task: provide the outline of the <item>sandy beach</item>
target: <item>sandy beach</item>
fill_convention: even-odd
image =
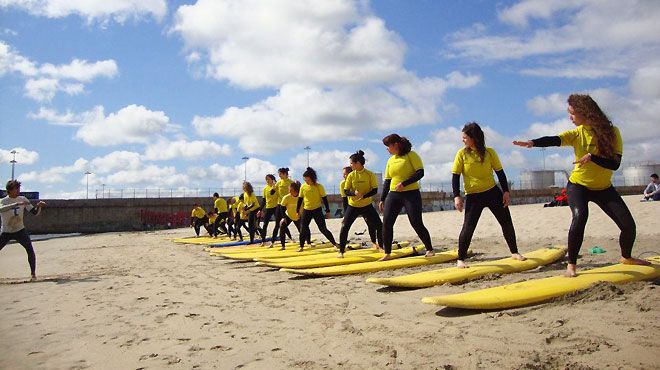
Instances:
[[[165,238],[193,236],[192,229],[87,235],[34,242],[39,282],[27,283],[29,271],[23,247],[14,243],[0,251],[0,369],[312,369],[331,368],[354,369],[556,369],[660,369],[660,290],[653,280],[623,285],[600,284],[588,290],[539,305],[509,310],[483,312],[442,308],[420,303],[421,297],[467,291],[564,273],[565,261],[523,273],[489,277],[467,283],[414,290],[393,290],[364,282],[368,276],[393,276],[450,266],[454,263],[341,277],[308,279],[258,266],[211,257],[198,245],[173,244]],[[568,207],[543,208],[542,204],[511,206],[521,253],[548,246],[565,244],[571,218]],[[618,227],[592,202],[579,269],[594,268],[619,261]],[[660,202],[639,202],[640,196],[628,196],[624,197],[637,223],[637,240],[632,255],[645,257],[660,253]],[[475,254],[467,263],[509,256],[498,222],[485,210],[470,246]],[[464,214],[451,211],[423,214],[437,250],[455,248]],[[398,240],[417,240],[404,214],[396,221],[395,236]],[[337,237],[341,220],[333,219],[327,224]],[[594,245],[607,250],[605,254],[589,254]],[[365,228],[360,218],[351,231],[361,231]],[[321,237],[313,226],[314,237]]]

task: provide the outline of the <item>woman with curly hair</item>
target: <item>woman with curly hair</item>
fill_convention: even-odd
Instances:
[[[568,97],[568,113],[571,120],[577,127],[561,133],[557,136],[548,136],[526,141],[513,141],[514,145],[525,147],[573,146],[575,156],[574,167],[567,185],[568,202],[572,213],[572,221],[568,236],[568,252],[569,262],[567,267],[566,276],[575,278],[577,258],[584,238],[584,232],[588,217],[588,201],[594,202],[616,223],[620,230],[619,242],[622,256],[621,263],[628,264],[649,264],[646,261],[632,257],[631,253],[636,236],[636,225],[631,213],[611,182],[612,173],[620,167],[623,146],[619,129],[613,125],[594,100],[589,95],[573,94]]]
[[[242,197],[243,207],[240,211],[245,213],[247,216],[249,236],[250,238],[250,244],[254,243],[255,234],[257,230],[257,213],[260,209],[260,205],[254,191],[253,187],[250,182],[243,182],[243,190],[244,192]]]

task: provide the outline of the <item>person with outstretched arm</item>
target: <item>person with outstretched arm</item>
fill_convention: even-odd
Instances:
[[[590,201],[596,203],[616,224],[620,230],[619,242],[622,256],[621,263],[628,264],[650,264],[644,260],[633,258],[631,254],[636,236],[636,224],[627,206],[611,182],[612,175],[620,166],[623,150],[623,144],[619,130],[609,119],[594,100],[589,95],[573,94],[568,97],[568,111],[569,117],[576,127],[574,129],[563,132],[556,136],[548,136],[526,141],[513,141],[513,145],[529,148],[535,147],[572,146],[575,155],[574,168],[569,178],[567,186],[568,203],[572,214],[572,220],[568,235],[568,255],[569,261],[565,276],[575,277],[578,254],[582,244],[589,211],[588,205]]]
[[[31,273],[31,281],[36,280],[36,256],[31,241],[30,237],[24,226],[23,217],[26,210],[34,215],[38,216],[46,203],[40,200],[34,207],[27,198],[20,195],[20,191],[21,183],[16,180],[9,180],[6,185],[7,196],[0,200],[0,216],[2,224],[0,230],[0,251],[4,248],[10,240],[15,240],[26,250]]]

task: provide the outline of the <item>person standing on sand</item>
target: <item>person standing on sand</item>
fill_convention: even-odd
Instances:
[[[379,260],[383,261],[389,260],[392,246],[394,224],[401,210],[404,206],[410,223],[427,250],[426,256],[430,257],[435,255],[428,230],[424,225],[422,217],[422,200],[418,182],[424,175],[423,163],[418,154],[412,150],[412,145],[408,139],[397,134],[392,134],[383,138],[383,142],[391,156],[386,164],[383,187],[379,208],[383,215],[383,245],[386,255]]]
[[[280,179],[276,182],[274,186],[278,196],[278,205],[275,212],[275,222],[278,226],[281,224],[280,220],[284,217],[284,213],[286,210],[281,204],[283,197],[289,194],[289,188],[292,182],[294,181],[289,178],[289,168],[285,167],[278,169],[278,175]],[[293,239],[287,227],[286,234],[290,240],[294,240]]]
[[[201,236],[200,235],[200,230],[203,225],[206,229],[206,225],[208,224],[208,218],[205,210],[197,203],[195,203],[193,208],[191,212],[191,219],[190,226],[194,228],[197,237]]]
[[[522,261],[527,259],[518,253],[515,232],[509,208],[509,190],[506,176],[497,154],[492,148],[486,147],[484,134],[481,128],[476,122],[465,124],[462,130],[462,140],[465,146],[457,152],[452,169],[452,187],[456,211],[462,212],[465,207],[464,222],[459,237],[457,268],[466,268],[465,260],[472,237],[484,208],[488,207],[495,217],[500,225],[513,259]],[[466,198],[464,207],[463,199],[460,195],[459,183],[461,174],[463,175]],[[493,176],[493,170],[497,175],[502,190],[496,186]]]
[[[243,196],[242,200],[243,204],[243,209],[241,209],[241,212],[245,212],[247,215],[247,220],[248,230],[250,241],[250,245],[254,243],[255,234],[257,231],[258,226],[257,223],[257,213],[259,209],[259,203],[254,192],[254,190],[250,182],[243,182]]]
[[[345,215],[349,205],[349,201],[347,196],[344,191],[344,186],[346,182],[347,176],[354,170],[349,166],[343,168],[342,173],[343,179],[339,185],[339,189],[340,195],[342,199],[343,213]],[[367,221],[367,218],[363,216],[368,228],[368,232],[374,249],[381,251],[382,249],[382,239],[380,245],[378,242],[377,234],[375,226]],[[382,236],[382,220],[381,223],[381,231],[380,235]]]
[[[274,175],[268,174],[265,178],[267,184],[264,188],[260,208],[257,214],[257,217],[263,219],[263,225],[261,229],[261,237],[262,241],[260,245],[264,245],[266,237],[268,224],[277,211],[279,195],[275,186],[276,184]],[[273,229],[272,240],[269,247],[273,246],[279,232],[279,224],[276,222]]]
[[[298,251],[303,251],[305,241],[311,237],[310,225],[313,218],[319,230],[333,245],[337,246],[334,238],[332,234],[327,228],[325,219],[330,217],[330,209],[326,193],[323,185],[317,182],[317,175],[314,169],[308,167],[303,174],[305,184],[301,186],[296,209],[301,218],[300,222],[301,226],[300,243],[300,247]],[[325,208],[325,218],[322,212],[321,205],[322,201]]]
[[[6,185],[7,196],[0,200],[0,216],[1,220],[0,237],[0,251],[4,248],[10,240],[14,240],[20,243],[26,251],[31,272],[31,279],[33,282],[36,278],[36,258],[30,237],[25,228],[23,220],[24,212],[26,210],[37,216],[41,213],[42,208],[47,204],[41,200],[34,207],[27,198],[19,195],[21,183],[16,180],[9,180]]]
[[[222,199],[217,192],[213,194],[215,212],[216,212],[218,216],[215,221],[214,225],[216,232],[216,237],[220,232],[229,236],[229,232],[226,226],[228,219],[228,209],[226,200],[223,197]]]
[[[288,225],[292,223],[294,224],[300,235],[300,216],[297,211],[298,197],[301,185],[298,181],[291,183],[289,187],[289,194],[285,195],[280,203],[280,205],[284,207],[284,215],[280,223],[280,230],[279,228],[281,245],[280,250],[285,250],[285,237],[289,232]],[[307,244],[311,244],[311,237],[307,237]]]
[[[350,163],[352,170],[347,176],[343,184],[343,192],[348,198],[348,203],[345,212],[340,233],[340,248],[338,257],[343,258],[350,228],[358,216],[362,216],[367,223],[368,227],[376,230],[378,249],[382,249],[383,244],[382,233],[382,222],[378,213],[374,207],[372,197],[377,194],[378,188],[377,180],[375,174],[364,167],[365,160],[363,151],[360,150],[350,156]]]
[[[577,128],[560,133],[558,136],[548,136],[526,141],[513,141],[514,145],[528,148],[558,146],[572,146],[575,154],[574,168],[567,184],[568,203],[572,213],[572,221],[568,235],[568,255],[569,261],[565,276],[572,277],[577,276],[576,267],[578,254],[584,239],[584,232],[588,217],[588,202],[594,202],[616,223],[620,230],[619,242],[622,256],[621,263],[645,265],[650,263],[644,260],[633,258],[631,254],[636,236],[636,224],[627,206],[612,184],[611,180],[613,172],[619,168],[621,162],[623,147],[621,136],[618,128],[614,126],[595,101],[589,95],[573,94],[568,97],[568,115]]]

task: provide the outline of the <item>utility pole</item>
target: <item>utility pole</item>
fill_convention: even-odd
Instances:
[[[244,182],[246,181],[247,175],[247,159],[248,161],[249,157],[245,156],[241,158],[244,162]]]
[[[84,173],[86,176],[86,199],[89,199],[89,175],[92,173],[88,170]]]
[[[304,146],[304,150],[308,151],[307,152],[307,167],[311,166],[310,165],[310,152],[311,148],[310,146],[306,146],[305,148]]]
[[[105,185],[103,182],[102,187],[102,198],[105,198]]]
[[[13,159],[10,161],[12,168],[11,176],[11,180],[15,180],[15,171],[16,157],[17,151],[15,150],[13,150],[9,153],[13,154]]]

